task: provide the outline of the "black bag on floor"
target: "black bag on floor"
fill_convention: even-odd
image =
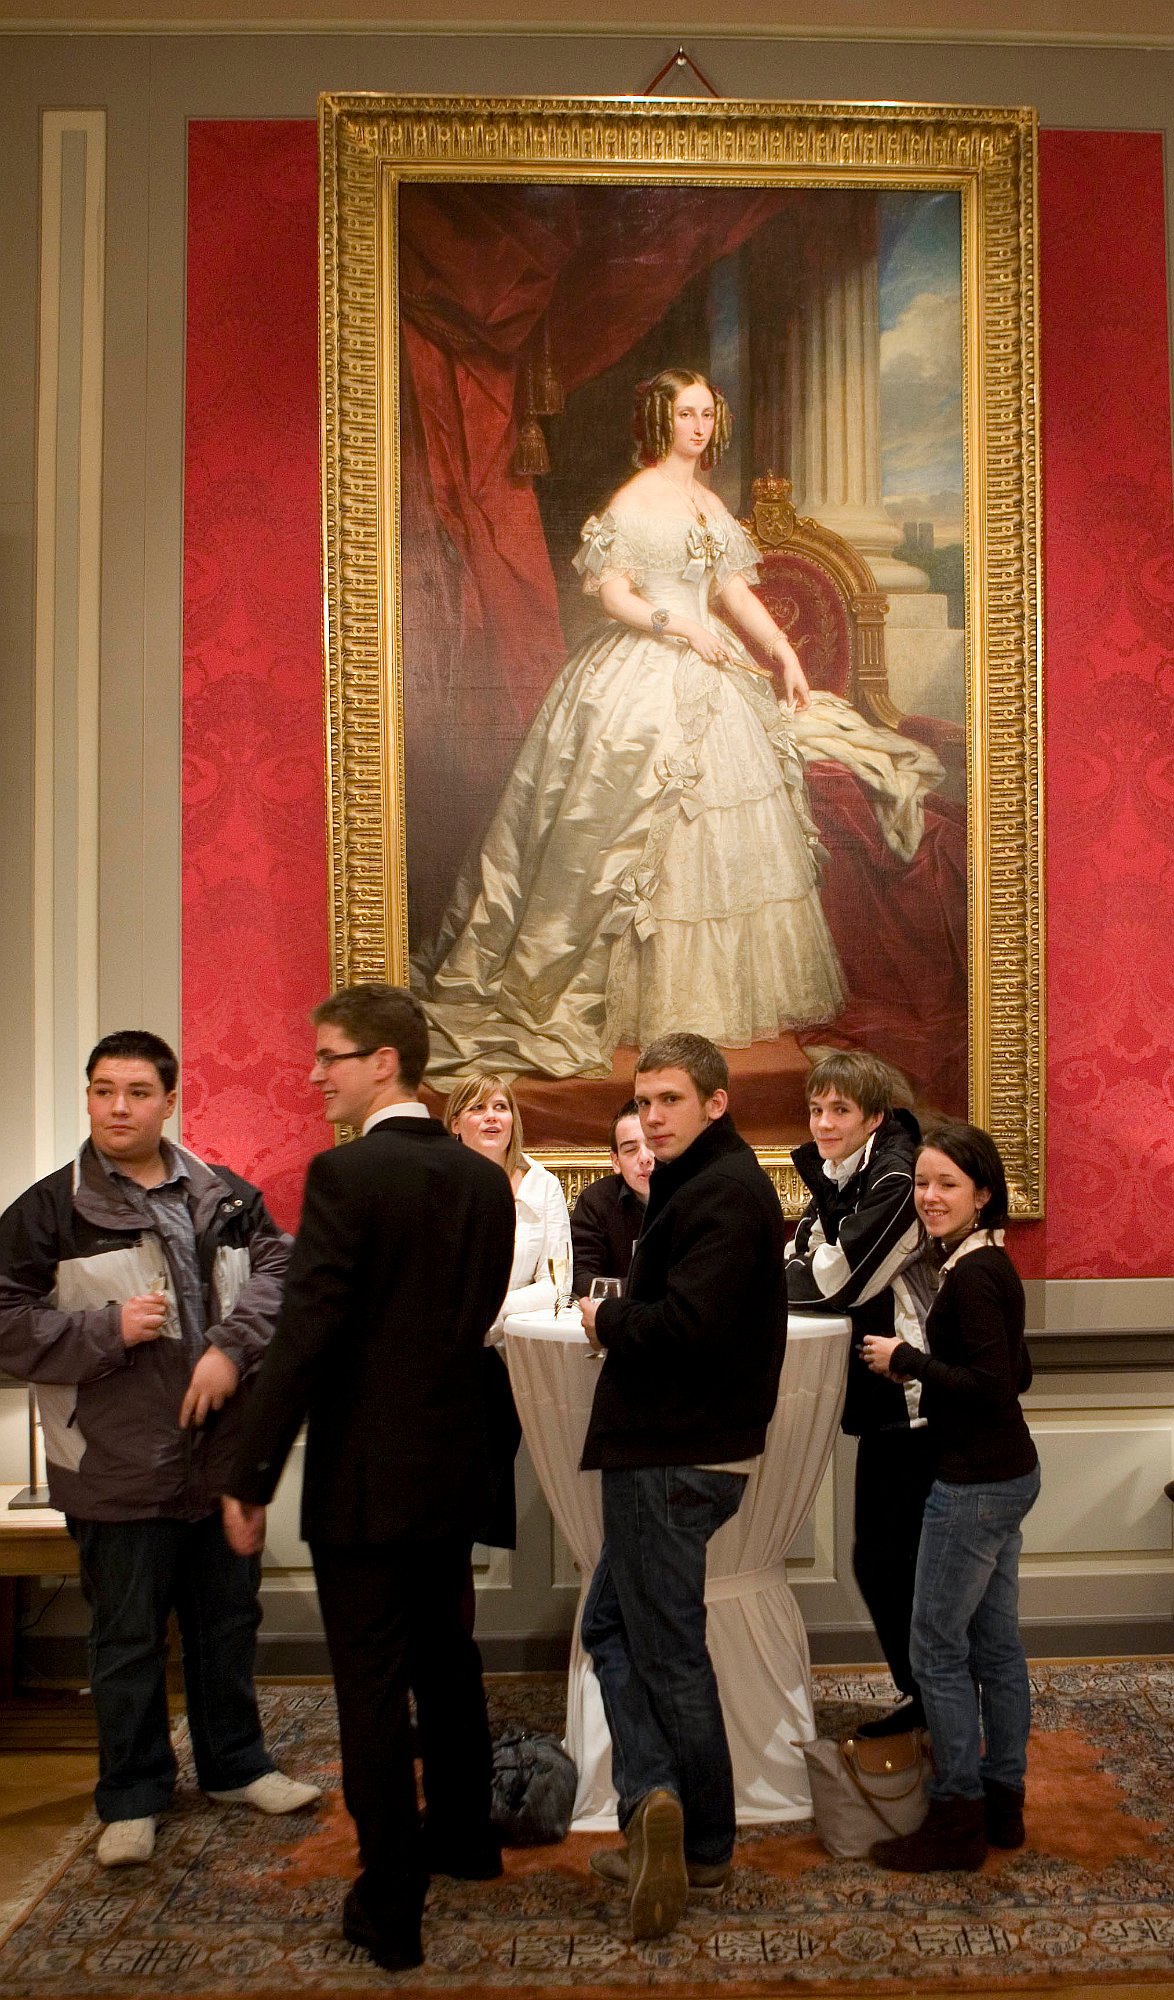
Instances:
[[[496,1739],[493,1746],[492,1823],[506,1845],[523,1846],[561,1842],[569,1830],[578,1781],[576,1767],[555,1736],[512,1729]]]

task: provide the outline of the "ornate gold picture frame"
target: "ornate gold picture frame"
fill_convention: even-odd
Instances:
[[[322,460],[331,969],[336,984],[371,978],[407,983],[442,909],[459,837],[482,830],[580,617],[561,579],[569,574],[570,523],[602,505],[619,480],[594,439],[626,432],[634,371],[670,358],[729,381],[743,404],[719,490],[757,548],[768,606],[792,614],[791,578],[805,569],[837,597],[827,613],[798,610],[806,665],[822,644],[815,627],[842,619],[842,674],[828,696],[863,731],[892,731],[922,771],[910,825],[888,845],[908,858],[932,818],[945,857],[923,856],[946,879],[961,839],[965,882],[963,996],[958,1015],[918,1024],[925,1077],[936,1040],[962,1084],[919,1087],[929,1106],[968,1113],[995,1135],[1019,1217],[1043,1213],[1044,1055],[1035,116],[1029,109],[691,101],[325,97],[321,101]],[[876,369],[889,405],[929,411],[935,353],[957,353],[953,400],[960,491],[944,497],[930,421],[909,446],[896,500],[871,489],[860,455],[879,466]],[[593,1111],[592,1144],[572,1095],[550,1095],[534,1148],[571,1186],[605,1165],[606,1116]],[[799,1131],[771,1128],[774,1098],[754,1079],[735,1090],[734,1109],[787,1198],[795,1191],[787,1150]],[[955,248],[952,298],[901,251],[886,264],[878,317],[876,235]],[[656,325],[629,308],[624,245],[659,284]],[[507,701],[476,630],[495,621],[518,681]],[[698,269],[656,271],[656,245],[694,231]],[[570,270],[573,236],[579,293],[565,292],[560,323],[544,268]],[[881,1052],[903,1064],[899,999],[891,995]],[[485,405],[463,430],[438,416],[445,396]],[[959,524],[948,550],[934,544],[933,509]],[[828,368],[841,371],[853,394],[832,408]],[[632,322],[601,342],[592,313]],[[903,916],[874,955],[899,949]],[[855,835],[835,844],[832,884]],[[806,1029],[806,1047],[822,1046],[818,1023]]]

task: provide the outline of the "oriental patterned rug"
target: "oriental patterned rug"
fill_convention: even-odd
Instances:
[[[355,1864],[351,1826],[340,1801],[333,1699],[328,1687],[276,1687],[263,1692],[270,1743],[283,1767],[327,1786],[325,1807],[313,1816],[271,1820],[216,1808],[199,1795],[186,1764],[173,1811],[162,1822],[154,1865],[111,1873],[97,1867],[91,1839],[78,1850],[0,1940],[0,1996],[16,2000],[140,2000],[145,1994],[234,1996],[234,2000],[315,2000],[390,1989],[414,1996],[517,1994],[533,2000],[575,1995],[611,2000],[630,1994],[751,1996],[963,1993],[1169,1981],[1174,1974],[1174,1666],[1170,1662],[1047,1665],[1035,1668],[1027,1848],[991,1857],[980,1874],[900,1877],[825,1856],[809,1823],[749,1830],[738,1846],[731,1883],[720,1900],[692,1900],[681,1927],[665,1940],[635,1945],[626,1935],[624,1902],[590,1875],[586,1858],[600,1836],[572,1836],[558,1847],[511,1851],[503,1880],[486,1885],[435,1880],[425,1917],[426,1968],[390,1977],[340,1936],[339,1903]],[[491,1682],[494,1726],[560,1727],[562,1688],[556,1677],[532,1675]],[[876,1674],[816,1671],[821,1734],[840,1734],[889,1690]]]

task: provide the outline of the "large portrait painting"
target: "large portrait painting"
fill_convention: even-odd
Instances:
[[[335,977],[410,982],[430,1014],[433,1093],[476,1071],[514,1078],[530,1146],[571,1173],[588,1170],[631,1083],[636,1049],[673,1028],[706,1034],[728,1053],[738,1126],[778,1172],[806,1128],[804,1077],[829,1047],[870,1048],[903,1072],[919,1112],[970,1116],[992,1127],[1007,1158],[1018,1214],[1039,1214],[1043,1180],[1033,115],[1028,112],[639,102],[410,100],[349,96],[323,100],[323,395],[332,920]]]

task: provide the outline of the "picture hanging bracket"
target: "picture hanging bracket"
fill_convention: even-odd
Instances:
[[[682,45],[678,45],[677,49],[656,73],[641,94],[645,96],[651,96],[664,79],[675,69],[689,69],[696,78],[713,99],[718,99],[722,96]]]

